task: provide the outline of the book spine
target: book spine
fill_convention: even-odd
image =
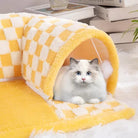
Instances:
[[[116,8],[118,7],[113,8],[109,7],[110,8],[100,6],[96,6],[95,11],[96,15],[106,20],[110,21],[114,21],[127,19],[136,18],[138,17],[138,13],[136,12],[131,12],[136,10],[138,9],[138,5],[134,5],[136,6],[121,8]]]
[[[95,15],[94,16],[94,11],[93,7],[88,7],[82,10],[78,10],[80,11],[77,10],[72,12],[66,12],[66,14],[64,14],[56,15],[56,17],[68,19],[73,19],[71,20],[77,21],[88,18],[94,17]]]
[[[71,0],[71,2],[75,2],[87,4],[97,5],[101,5],[114,6],[122,7],[124,4],[124,0]]]
[[[128,30],[132,24],[131,20],[133,20],[131,19],[118,21],[111,22],[100,18],[93,18],[95,19],[91,19],[90,24],[91,25],[93,25],[98,28],[104,31],[110,33],[112,33],[115,32],[113,33],[118,32],[123,32]],[[137,24],[134,24],[133,27],[136,28],[137,26]],[[132,31],[135,31],[133,30],[135,29],[131,28]],[[132,18],[134,19],[136,18]]]

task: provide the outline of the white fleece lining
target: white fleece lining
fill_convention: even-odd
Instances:
[[[49,96],[48,96],[41,90],[34,87],[30,82],[26,81],[26,83],[33,91],[39,95],[47,102],[48,102]]]

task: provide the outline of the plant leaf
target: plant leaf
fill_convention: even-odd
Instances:
[[[129,12],[129,13],[138,12],[138,10],[133,11]]]
[[[134,20],[130,21],[134,23],[131,25],[130,25],[129,29],[124,32],[122,36],[123,37],[127,32],[133,30],[131,29],[135,27],[133,26],[138,24],[138,20],[136,19],[132,19]],[[138,38],[138,27],[137,25],[133,34],[134,35],[133,40],[134,43]],[[138,12],[138,10],[135,10],[133,11],[128,12],[131,13]]]
[[[138,38],[138,28],[136,28],[134,32],[133,42],[135,42]]]
[[[138,20],[133,20],[130,22],[137,22],[138,24]]]

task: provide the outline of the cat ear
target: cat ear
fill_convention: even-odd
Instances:
[[[70,60],[70,65],[72,65],[79,64],[77,63],[80,62],[75,59],[71,57]]]
[[[98,58],[96,58],[92,60],[88,63],[93,64],[98,64]]]

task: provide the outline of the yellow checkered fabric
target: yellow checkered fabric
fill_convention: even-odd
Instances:
[[[9,78],[21,76],[21,40],[22,38],[24,25],[28,22],[29,18],[29,15],[25,14],[6,14],[2,16],[0,16],[0,79],[7,78]]]
[[[24,30],[23,45],[23,66],[22,70],[23,74],[23,77],[36,88],[43,90],[44,80],[45,80],[53,62],[55,59],[56,55],[59,51],[62,46],[76,33],[78,33],[84,29],[88,27],[87,25],[69,20],[63,19],[59,19],[52,17],[48,17],[44,19],[33,18],[33,19],[29,21]]]
[[[95,116],[100,114],[107,113],[112,112],[110,113],[115,113],[128,108],[129,107],[125,104],[116,100],[110,95],[109,94],[106,100],[106,101],[96,104],[89,104],[77,105],[65,102],[51,101],[48,102],[51,107],[52,107],[56,114],[59,118],[60,119],[64,119],[68,120],[73,119],[80,117],[89,116]]]
[[[0,116],[1,114],[0,121],[1,130],[0,136],[9,137],[28,137],[31,132],[34,128],[37,130],[43,129],[48,130],[52,129],[55,131],[61,130],[62,131],[68,132],[91,127],[101,123],[104,124],[120,119],[129,118],[135,114],[135,111],[124,104],[112,98],[109,94],[106,101],[96,104],[91,104],[77,105],[65,102],[60,102],[52,100],[53,92],[53,87],[56,76],[64,61],[71,52],[81,43],[88,39],[95,38],[103,42],[109,53],[109,60],[113,68],[113,72],[107,82],[107,90],[112,93],[114,92],[116,86],[118,73],[118,56],[114,45],[110,37],[102,31],[84,24],[64,19],[60,19],[53,17],[22,13],[17,14],[6,14],[0,15],[0,79],[9,79],[15,77],[23,76],[27,84],[31,89],[28,88],[23,80],[19,80],[8,82],[0,82],[1,99]],[[40,95],[33,94],[33,90]],[[42,96],[46,101],[46,102],[41,98]]]
[[[13,13],[14,14],[4,14],[0,16],[0,79],[7,79],[21,76],[21,53],[22,55],[21,49],[23,32],[25,24],[27,24],[30,19],[34,16],[33,14],[21,13],[17,14]],[[38,15],[38,18],[39,17],[43,17],[42,15]],[[37,15],[35,15],[36,16],[37,18]]]
[[[64,19],[60,19],[53,17],[47,17],[43,19],[36,18],[32,18],[25,27],[24,29],[23,44],[23,54],[22,71],[24,79],[26,80],[28,85],[37,93],[43,97],[56,114],[59,119],[63,119],[68,120],[80,117],[89,116],[93,116],[105,113],[110,112],[114,113],[128,108],[127,106],[116,101],[111,97],[113,96],[108,96],[107,100],[101,103],[97,104],[91,104],[77,105],[69,103],[64,102],[60,102],[52,100],[49,100],[49,94],[46,92],[44,92],[45,79],[46,79],[49,72],[58,52],[59,52],[65,43],[73,36],[77,33],[81,32],[83,30],[90,28],[90,27],[84,24]]]
[[[109,96],[106,101],[98,104],[92,104],[76,105],[71,103],[51,101],[49,100],[46,102],[38,95],[33,92],[30,88],[28,88],[23,80],[15,80],[17,81],[5,82],[0,82],[0,97],[2,97],[0,101],[0,138],[25,138],[30,136],[31,132],[35,129],[36,132],[42,130],[48,131],[49,130],[57,131],[68,132],[89,128],[100,124],[103,125],[119,119],[128,119],[133,116],[135,112],[134,109],[130,108]]]

